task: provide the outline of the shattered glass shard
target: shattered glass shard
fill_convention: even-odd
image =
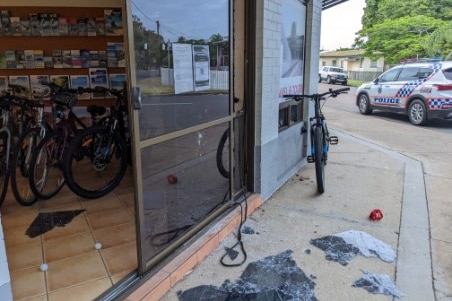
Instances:
[[[338,262],[343,265],[347,265],[349,261],[355,257],[358,253],[366,257],[377,257],[386,262],[393,262],[396,256],[394,251],[390,246],[383,242],[362,231],[351,230],[315,239],[311,239],[311,243],[326,252],[326,259]]]
[[[316,278],[312,276],[308,278],[303,271],[297,267],[296,262],[291,258],[292,250],[287,250],[275,256],[269,256],[255,262],[250,263],[238,280],[234,283],[228,280],[224,281],[221,287],[217,287],[209,285],[203,285],[184,291],[178,292],[179,301],[190,301],[194,300],[207,301],[273,301],[277,300],[286,301],[294,300],[307,301],[317,301],[314,291],[315,283],[311,280]]]
[[[405,295],[399,290],[397,288],[393,282],[388,275],[375,274],[366,272],[365,271],[363,277],[353,283],[352,287],[361,287],[371,293],[375,294],[379,294],[390,295],[399,298]]]

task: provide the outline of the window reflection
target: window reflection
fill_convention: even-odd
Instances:
[[[210,1],[190,0],[157,1],[141,0],[132,1],[136,72],[136,81],[142,93],[142,109],[139,113],[140,125],[140,136],[142,140],[225,117],[229,114],[229,60],[228,1],[222,0]]]
[[[229,179],[221,174],[217,160],[217,151],[222,135],[228,128],[227,123],[151,146],[142,150],[143,189],[144,227],[142,235],[144,239],[144,248],[143,252],[146,259],[150,259],[195,225],[207,217],[222,205],[230,199]],[[229,157],[229,144],[223,148],[225,159]]]

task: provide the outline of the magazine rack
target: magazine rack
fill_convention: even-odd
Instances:
[[[21,80],[26,81],[28,76],[30,88],[30,94],[37,89],[34,81],[45,80],[46,76],[49,80],[72,81],[72,88],[78,88],[73,85],[86,85],[86,79],[89,85],[104,85],[109,86],[110,76],[119,76],[125,79],[125,68],[124,39],[122,23],[122,13],[120,8],[86,7],[11,6],[2,8],[0,12],[0,72],[0,84],[6,84],[4,80],[20,84]],[[86,95],[80,99],[79,106],[86,106],[93,104],[109,106],[113,104],[113,99],[98,98],[92,95]],[[14,56],[16,60],[15,65],[10,56]],[[117,14],[111,16],[111,11]],[[74,32],[75,26],[79,32]]]

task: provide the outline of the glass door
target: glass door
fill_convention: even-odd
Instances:
[[[127,2],[130,73],[130,83],[133,107],[132,111],[135,163],[137,210],[139,238],[138,244],[141,273],[148,270],[196,233],[230,203],[232,176],[230,171],[231,143],[232,108],[230,62],[230,15],[231,9],[229,1],[219,0],[204,1],[200,0],[135,0]]]

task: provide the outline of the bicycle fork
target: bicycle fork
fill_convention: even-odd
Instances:
[[[339,140],[337,136],[330,136],[327,126],[325,122],[325,118],[323,116],[319,118],[321,119],[317,119],[315,123],[314,122],[315,117],[310,118],[311,127],[310,132],[311,151],[311,155],[307,157],[307,163],[315,163],[316,156],[319,152],[315,148],[314,138],[315,134],[315,129],[320,126],[322,130],[322,139],[323,151],[322,153],[325,166],[327,162],[327,156],[329,149],[329,144],[334,145],[338,144]]]

